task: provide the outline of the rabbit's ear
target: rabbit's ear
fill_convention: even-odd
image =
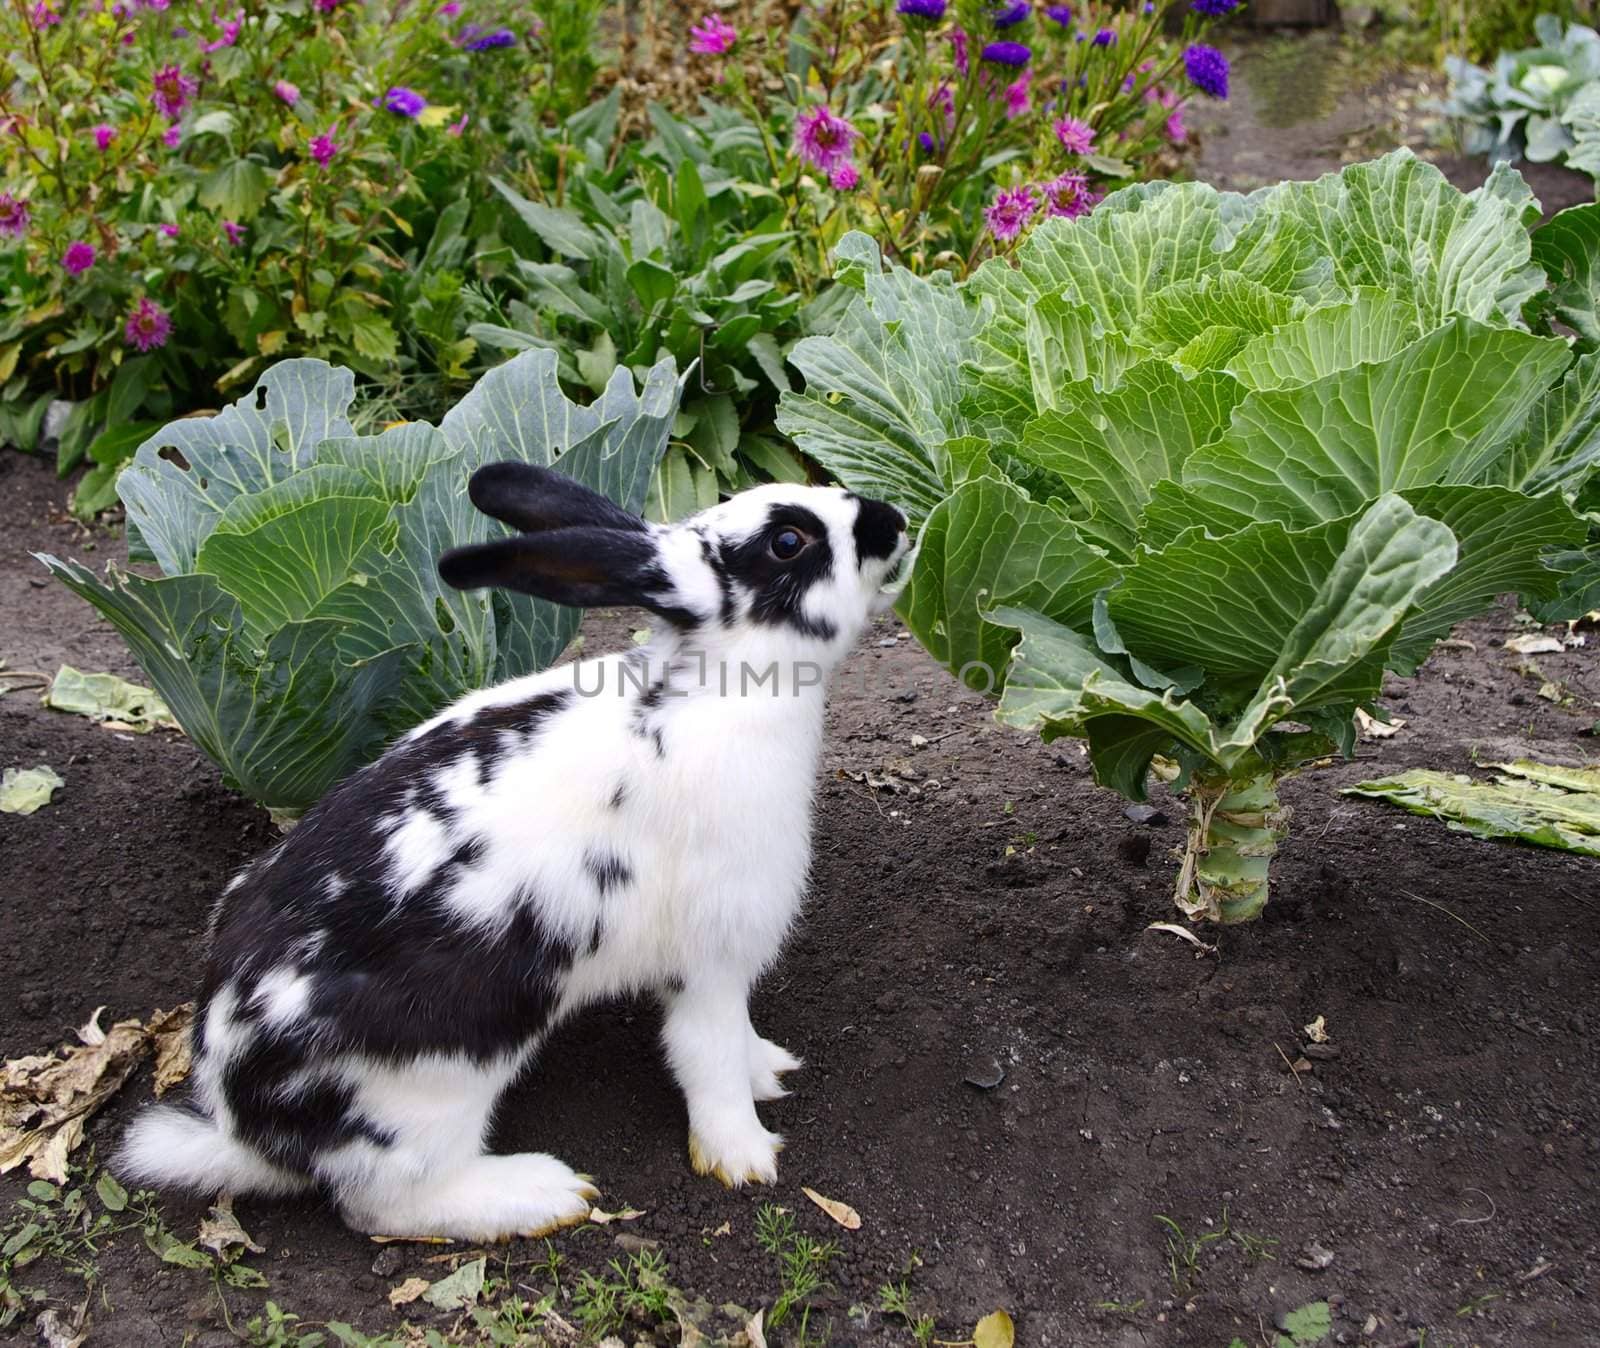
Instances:
[[[694,623],[694,615],[676,602],[674,587],[666,576],[654,538],[647,532],[596,527],[557,528],[449,550],[439,558],[439,575],[455,589],[504,588],[573,607],[637,606],[647,608],[681,625]]]
[[[640,518],[558,470],[515,461],[508,461],[486,465],[473,473],[468,486],[469,497],[478,510],[517,529],[529,533],[586,526],[646,533],[649,527]]]

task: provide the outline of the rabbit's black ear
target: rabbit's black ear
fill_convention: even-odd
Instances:
[[[649,528],[640,518],[558,470],[515,461],[508,461],[486,465],[473,473],[468,486],[469,497],[478,510],[523,532],[536,532],[586,526],[645,533]]]
[[[445,582],[458,589],[504,588],[573,607],[640,606],[654,611],[681,626],[695,624],[695,615],[681,604],[662,567],[655,542],[647,532],[593,527],[557,528],[449,550],[440,557],[437,570]]]

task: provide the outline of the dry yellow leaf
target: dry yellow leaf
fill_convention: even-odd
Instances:
[[[630,1208],[626,1208],[617,1212],[607,1212],[593,1206],[587,1219],[594,1224],[604,1225],[620,1221],[633,1221],[645,1215],[644,1211]]]
[[[1319,1015],[1310,1023],[1303,1027],[1304,1031],[1309,1042],[1318,1044],[1327,1043],[1330,1037],[1326,1028],[1325,1016]]]
[[[861,1225],[861,1218],[855,1210],[844,1203],[824,1197],[811,1188],[803,1187],[802,1192],[835,1222],[847,1230],[858,1230]]]
[[[1013,1348],[1015,1333],[1012,1319],[1005,1310],[999,1309],[980,1319],[974,1331],[973,1341],[975,1348]]]
[[[254,1242],[238,1221],[233,1211],[231,1195],[223,1195],[200,1224],[197,1243],[223,1257],[225,1262],[230,1250],[236,1247],[256,1253],[264,1253],[264,1247]]]
[[[441,1245],[453,1243],[450,1237],[434,1235],[415,1235],[375,1234],[368,1237],[372,1242],[381,1244],[398,1243],[408,1243]]]
[[[758,1311],[747,1323],[744,1332],[750,1348],[767,1348],[767,1342],[764,1332],[764,1309]]]
[[[148,1023],[155,1048],[154,1093],[158,1097],[187,1078],[191,1069],[191,1048],[190,1029],[195,1008],[194,1003],[185,1003],[168,1012],[155,1011]]]
[[[396,1307],[415,1301],[430,1285],[427,1279],[419,1277],[410,1277],[390,1289],[388,1296],[389,1304]]]
[[[1364,738],[1378,739],[1391,737],[1407,724],[1404,718],[1392,717],[1386,722],[1379,720],[1361,708],[1356,708],[1355,719],[1360,733]]]

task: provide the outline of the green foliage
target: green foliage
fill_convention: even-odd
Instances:
[[[456,592],[438,578],[434,562],[445,548],[498,536],[500,529],[470,505],[465,485],[477,466],[508,458],[553,465],[636,511],[666,443],[679,389],[668,362],[653,367],[638,395],[628,371],[618,369],[592,406],[578,407],[559,391],[553,353],[534,350],[493,370],[435,426],[414,422],[362,437],[346,419],[354,389],[352,374],[309,359],[281,363],[265,373],[252,393],[214,418],[176,421],[145,441],[119,483],[135,555],[157,562],[159,580],[113,571],[103,580],[78,563],[40,557],[53,574],[97,607],[122,634],[187,734],[221,766],[229,783],[281,815],[298,813],[395,735],[471,689],[547,666],[574,636],[581,613],[506,592]]]
[[[803,1342],[809,1338],[810,1299],[827,1286],[827,1268],[840,1249],[835,1241],[819,1241],[799,1231],[791,1212],[773,1205],[764,1203],[757,1213],[756,1236],[758,1245],[778,1262],[779,1291],[766,1317],[766,1326],[775,1330],[795,1316],[795,1335]]]
[[[1442,110],[1459,121],[1465,151],[1486,156],[1491,164],[1525,157],[1534,162],[1560,162],[1600,178],[1600,33],[1576,22],[1564,28],[1556,16],[1541,13],[1533,22],[1539,45],[1498,54],[1492,68],[1480,67],[1454,55],[1445,58],[1452,91]]]
[[[674,1290],[667,1280],[669,1267],[665,1256],[658,1251],[646,1249],[609,1263],[610,1276],[600,1276],[585,1270],[572,1292],[572,1308],[578,1323],[589,1337],[598,1338],[619,1330],[630,1317],[641,1319],[649,1325],[671,1321]]]
[[[1558,583],[1542,552],[1579,543],[1584,529],[1571,505],[1600,464],[1600,431],[1593,418],[1600,354],[1547,333],[1549,317],[1592,316],[1597,268],[1587,214],[1529,235],[1537,214],[1519,176],[1502,168],[1477,193],[1461,195],[1433,168],[1403,152],[1309,183],[1290,183],[1244,198],[1196,184],[1128,188],[1083,221],[1046,223],[1018,253],[1015,266],[988,263],[962,286],[885,267],[865,240],[846,239],[839,257],[862,294],[833,337],[804,340],[792,354],[807,390],[784,398],[777,423],[852,488],[893,498],[914,516],[920,552],[898,609],[919,641],[971,686],[998,694],[1002,722],[1086,739],[1097,780],[1139,800],[1154,761],[1192,792],[1196,825],[1176,897],[1189,914],[1238,920],[1261,911],[1269,860],[1287,820],[1274,795],[1279,776],[1305,762],[1354,745],[1353,713],[1376,698],[1385,668],[1412,673],[1436,640],[1505,591],[1549,599]]]
[[[1549,15],[1562,22],[1592,21],[1595,14],[1594,0],[1481,0],[1469,6],[1454,0],[1407,0],[1397,5],[1381,4],[1380,9],[1394,11],[1397,19],[1417,22],[1431,32],[1440,52],[1482,62],[1507,49],[1525,46],[1535,39],[1535,25],[1541,16]]]

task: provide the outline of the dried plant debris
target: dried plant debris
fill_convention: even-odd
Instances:
[[[48,765],[41,764],[29,769],[6,768],[0,780],[0,812],[30,815],[50,802],[55,791],[64,785],[64,779]]]
[[[115,730],[145,733],[155,729],[178,729],[178,723],[159,694],[109,673],[84,673],[66,664],[59,668],[42,699],[43,705],[49,708],[85,716]]]
[[[150,1051],[155,1050],[158,1082],[170,1086],[187,1075],[187,1031],[192,1005],[153,1015],[148,1026],[136,1019],[123,1020],[104,1030],[98,1022],[105,1008],[100,1007],[76,1033],[79,1041],[47,1054],[22,1057],[0,1064],[0,1174],[27,1162],[32,1176],[65,1184],[69,1157],[83,1140],[86,1121],[120,1088]]]
[[[1600,767],[1565,767],[1524,760],[1491,766],[1500,774],[1492,783],[1466,776],[1419,769],[1345,788],[1344,793],[1389,801],[1415,814],[1444,819],[1452,829],[1487,838],[1515,840],[1590,856],[1600,856]]]

